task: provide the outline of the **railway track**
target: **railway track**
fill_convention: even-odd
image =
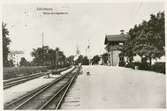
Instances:
[[[26,81],[34,79],[48,74],[49,73],[51,72],[41,72],[39,73],[38,73],[26,76],[19,77],[8,80],[4,80],[3,85],[3,89],[6,89],[19,84],[26,82]],[[63,68],[55,71],[53,70],[54,73],[58,72],[59,73],[66,70],[70,68],[71,67],[66,67],[68,68]]]
[[[79,71],[79,68],[76,68],[71,71],[72,72],[67,73],[64,75],[56,79],[50,83],[44,85],[28,93],[27,94],[20,97],[4,105],[4,109],[9,110],[22,110],[27,109],[31,110],[38,109],[42,110],[43,109],[59,109],[63,100],[65,96],[68,91],[68,90],[77,76]]]

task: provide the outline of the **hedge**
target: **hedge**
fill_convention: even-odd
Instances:
[[[138,69],[141,70],[147,70],[156,72],[165,74],[165,62],[157,62],[150,66],[148,63],[134,62],[130,63],[129,63],[124,66],[125,67],[126,67],[130,68],[135,69],[135,66],[138,66]]]
[[[166,73],[165,68],[165,62],[156,62],[155,64],[151,66],[151,70],[157,72],[165,74]]]

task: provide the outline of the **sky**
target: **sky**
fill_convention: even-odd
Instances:
[[[30,54],[32,52],[33,48],[37,48],[42,46],[42,31],[44,38],[44,44],[54,49],[58,47],[64,52],[66,56],[72,55],[76,55],[76,47],[78,47],[81,53],[81,54],[90,56],[99,55],[105,52],[105,47],[104,43],[105,35],[114,34],[120,34],[120,30],[122,29],[126,32],[136,24],[140,24],[144,20],[149,20],[151,14],[155,14],[160,11],[164,10],[164,6],[163,2],[141,2],[137,2],[115,3],[71,3],[39,4],[7,4],[3,5],[2,10],[2,20],[6,23],[9,30],[10,34],[9,36],[12,42],[10,44],[10,50],[24,51],[24,54],[20,55],[19,57],[25,56],[24,57],[29,60],[33,60]],[[43,12],[52,12],[52,14],[43,14]],[[87,51],[88,44],[91,48]],[[60,12],[66,13],[64,14],[56,14]]]

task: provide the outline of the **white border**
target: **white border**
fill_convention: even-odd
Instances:
[[[167,21],[166,17],[167,13],[167,1],[163,0],[3,0],[1,1],[0,2],[0,9],[1,15],[2,14],[2,5],[5,4],[30,4],[34,3],[32,4],[41,3],[48,3],[46,4],[53,3],[120,3],[137,2],[164,2],[165,4],[165,34],[167,31]],[[1,83],[0,81],[0,99],[1,97],[0,102],[0,110],[3,110],[3,81],[2,83],[3,79],[3,69],[2,71],[3,67],[2,62],[3,62],[2,57],[2,34],[1,32],[0,47],[0,75],[1,73],[0,79]],[[165,111],[165,109],[109,109],[112,111],[118,110],[120,111],[124,110],[122,111],[127,111],[132,110],[139,111],[143,110],[142,111],[148,110],[146,111]],[[165,37],[165,51],[167,51],[166,42],[167,44],[166,35]],[[0,16],[0,20],[2,21],[2,15]],[[1,30],[3,28],[1,27],[0,27]],[[97,108],[96,111],[99,111]],[[86,111],[90,111],[88,110],[83,110]],[[167,62],[167,58],[166,56],[166,60]],[[167,66],[166,64],[166,68],[167,70]],[[166,84],[166,88],[167,90],[167,86]],[[167,107],[167,103],[166,101],[166,105]],[[166,99],[167,101],[167,96]],[[101,111],[104,109],[100,110]],[[50,109],[49,111],[51,111]]]

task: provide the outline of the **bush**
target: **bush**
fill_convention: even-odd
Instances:
[[[125,67],[130,68],[136,69],[135,68],[135,66],[138,66],[138,69],[141,70],[148,70],[156,72],[165,74],[165,62],[157,62],[153,65],[151,66],[147,63],[135,62],[131,62],[133,63],[129,63],[125,65]]]
[[[124,66],[130,68],[135,69],[135,66],[138,66],[138,69],[141,70],[150,70],[150,67],[148,63],[134,62],[132,62],[127,64]]]
[[[134,69],[135,67],[134,63],[132,62],[133,63],[129,63],[125,65],[125,67]]]
[[[126,63],[124,61],[120,61],[119,64],[119,66],[125,66]]]
[[[150,65],[149,64],[145,62],[145,63],[138,62],[134,62],[134,66],[138,66],[138,69],[141,70],[150,70]]]
[[[151,70],[157,72],[166,74],[165,73],[165,62],[156,62],[155,64],[151,66]]]

